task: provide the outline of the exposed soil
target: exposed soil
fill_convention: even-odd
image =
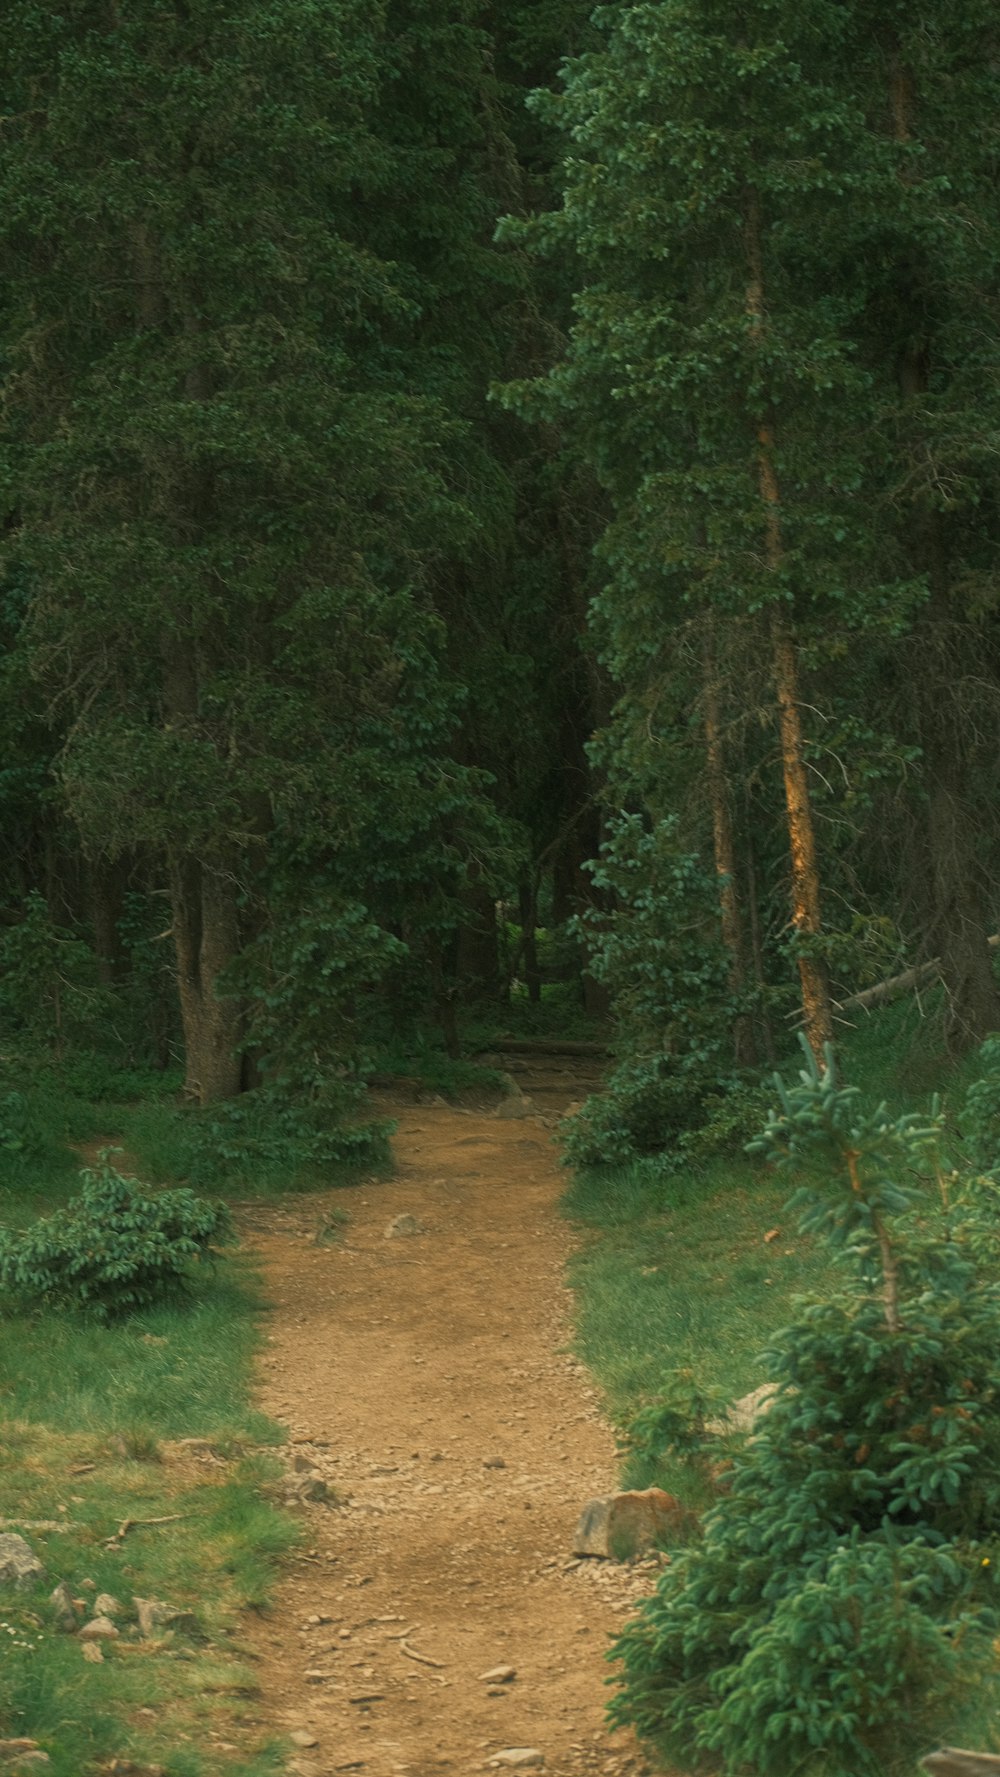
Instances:
[[[263,1715],[279,1731],[300,1734],[288,1768],[309,1777],[357,1769],[366,1777],[421,1777],[480,1769],[503,1748],[538,1748],[551,1775],[644,1770],[643,1756],[628,1735],[608,1736],[604,1722],[607,1641],[655,1578],[655,1565],[628,1567],[571,1558],[573,1529],[584,1502],[617,1486],[613,1438],[588,1375],[572,1358],[564,1270],[574,1237],[555,1207],[565,1181],[551,1140],[552,1114],[581,1088],[548,1063],[522,1082],[545,1115],[506,1121],[486,1107],[379,1104],[398,1119],[394,1180],[247,1214],[247,1235],[263,1259],[273,1312],[258,1396],[261,1407],[290,1428],[292,1459],[301,1471],[319,1469],[343,1504],[308,1504],[308,1548],[279,1592],[273,1615],[256,1633]],[[351,1218],[334,1242],[317,1244],[317,1233],[337,1209]],[[415,1217],[421,1232],[387,1235],[399,1216]],[[513,1666],[516,1678],[491,1684],[482,1674]]]

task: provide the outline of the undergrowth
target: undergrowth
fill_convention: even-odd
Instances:
[[[22,1534],[45,1565],[44,1580],[28,1589],[0,1591],[0,1738],[32,1738],[49,1755],[52,1777],[73,1777],[121,1761],[122,1769],[157,1765],[173,1777],[263,1777],[281,1767],[281,1749],[261,1742],[253,1667],[241,1651],[239,1613],[266,1609],[276,1563],[298,1539],[297,1527],[269,1501],[277,1476],[280,1429],[249,1406],[251,1362],[260,1337],[260,1286],[253,1266],[238,1251],[217,1270],[183,1266],[183,1290],[109,1320],[68,1305],[25,1308],[8,1295],[0,1312],[0,1528]],[[90,1103],[41,1072],[4,1080],[0,1149],[0,1229],[38,1228],[37,1216],[76,1201],[81,1156],[70,1147],[116,1136],[131,1113],[157,1115],[170,1106]],[[104,1590],[121,1602],[120,1634],[95,1665],[85,1663],[77,1636],[60,1633],[48,1595],[61,1580],[87,1604]],[[124,1206],[125,1221],[150,1257],[146,1207],[194,1206],[194,1243],[219,1231],[215,1210],[206,1205],[213,1230],[197,1221],[201,1206],[191,1192],[160,1193]],[[188,1625],[144,1640],[132,1634],[136,1597],[155,1598],[192,1615]],[[76,1242],[76,1259],[87,1260],[87,1243]]]
[[[688,1151],[579,1173],[564,1196],[565,1210],[586,1233],[572,1276],[577,1292],[577,1350],[598,1376],[621,1434],[625,1485],[660,1485],[707,1514],[703,1541],[676,1551],[652,1602],[618,1642],[623,1688],[612,1711],[687,1766],[709,1753],[734,1772],[749,1760],[760,1772],[906,1772],[938,1728],[989,1737],[985,1701],[995,1688],[991,1549],[983,1543],[993,1506],[975,1518],[974,1500],[995,1495],[991,1450],[976,1441],[987,1420],[993,1438],[996,1219],[1000,1192],[1000,1038],[954,1066],[935,1023],[905,1002],[869,1019],[846,1041],[842,1070],[858,1087],[822,1085],[815,1071],[802,1075],[756,1155],[742,1153],[745,1104],[721,1104]],[[787,1371],[794,1384],[749,1444],[726,1429],[725,1405]],[[865,1353],[907,1341],[915,1405],[867,1374]],[[819,1509],[820,1463],[834,1508],[864,1485],[890,1502],[872,1513]],[[786,1151],[814,1193],[788,1202],[788,1185],[772,1168]],[[861,1171],[838,1222],[836,1168]],[[845,1291],[845,1264],[860,1264],[858,1306]],[[833,1420],[834,1370],[853,1339]],[[951,1371],[936,1380],[935,1354],[947,1339]],[[906,1308],[882,1307],[889,1284]],[[890,1240],[898,1245],[899,1283],[891,1270]],[[977,1479],[971,1494],[961,1478],[972,1463]],[[928,1109],[929,1091],[943,1086],[943,1102]],[[912,1515],[931,1524],[926,1540]],[[933,1450],[921,1444],[924,1418]]]

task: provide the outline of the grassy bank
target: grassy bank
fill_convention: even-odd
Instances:
[[[576,1349],[603,1387],[609,1416],[624,1434],[640,1408],[660,1393],[669,1372],[688,1369],[697,1383],[735,1400],[765,1380],[759,1357],[775,1330],[791,1321],[796,1297],[822,1290],[829,1262],[786,1211],[793,1183],[747,1157],[737,1141],[728,1153],[679,1166],[668,1157],[576,1174],[564,1197],[564,1211],[585,1237],[570,1274],[576,1297]],[[904,1000],[867,1019],[846,1036],[839,1064],[844,1078],[857,1083],[867,1104],[887,1101],[895,1111],[926,1109],[933,1092],[943,1092],[945,1105],[959,1106],[976,1071],[975,1056],[956,1066],[948,1058],[932,1004],[923,1010]],[[698,1478],[680,1465],[630,1452],[623,1459],[623,1484],[630,1486],[660,1485],[698,1504]],[[795,1076],[802,1058],[790,1049],[781,1070],[787,1079]]]
[[[241,1650],[240,1613],[265,1607],[277,1560],[297,1541],[297,1528],[267,1497],[281,1470],[276,1453],[280,1430],[252,1409],[251,1362],[262,1333],[259,1278],[238,1252],[194,1277],[187,1297],[111,1324],[64,1313],[0,1314],[0,1530],[23,1535],[46,1569],[37,1585],[0,1591],[0,1738],[32,1738],[49,1754],[52,1777],[78,1777],[118,1759],[132,1768],[159,1767],[171,1777],[259,1777],[280,1767],[281,1749],[268,1745],[257,1717],[253,1665]],[[44,1081],[8,1093],[0,1222],[17,1227],[66,1200],[76,1186],[81,1158],[70,1144],[92,1145],[127,1132],[130,1108],[85,1100]],[[101,1644],[102,1660],[90,1663],[77,1636],[60,1631],[49,1594],[64,1581],[84,1621],[102,1591],[120,1602],[119,1637]],[[136,1627],[136,1598],[159,1600],[184,1615],[142,1638]]]
[[[643,1403],[658,1395],[668,1370],[689,1369],[700,1384],[737,1398],[763,1382],[758,1356],[770,1333],[788,1319],[794,1296],[821,1284],[822,1261],[784,1213],[788,1184],[736,1159],[674,1176],[651,1162],[578,1176],[566,1194],[565,1210],[588,1234],[572,1268],[571,1281],[577,1295],[577,1351],[601,1383],[613,1422],[624,1431]],[[660,1485],[697,1503],[694,1478],[676,1465],[632,1454],[626,1458],[622,1478],[627,1486]]]

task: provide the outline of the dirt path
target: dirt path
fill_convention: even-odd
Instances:
[[[567,1353],[569,1303],[562,1276],[573,1237],[555,1210],[563,1182],[545,1121],[450,1108],[438,1104],[396,1107],[398,1175],[390,1182],[251,1215],[248,1231],[264,1262],[274,1312],[259,1397],[261,1406],[291,1429],[293,1459],[301,1470],[319,1469],[346,1505],[309,1504],[309,1543],[257,1637],[265,1719],[299,1739],[287,1769],[307,1777],[357,1770],[365,1777],[420,1777],[478,1770],[505,1748],[538,1748],[551,1775],[643,1770],[636,1744],[603,1728],[606,1641],[653,1579],[650,1570],[571,1560],[571,1536],[583,1501],[617,1484],[613,1442],[586,1374]],[[331,1210],[346,1210],[351,1219],[336,1244],[316,1244],[316,1234]],[[386,1235],[400,1216],[418,1218],[422,1232]],[[531,1082],[533,1093],[552,1109],[560,1088]],[[481,1675],[509,1665],[517,1677],[492,1684]]]

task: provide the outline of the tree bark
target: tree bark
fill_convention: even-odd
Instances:
[[[735,998],[744,995],[747,975],[742,916],[738,898],[736,853],[730,799],[730,787],[725,761],[718,668],[715,645],[714,620],[710,613],[703,637],[703,720],[708,790],[712,816],[714,861],[718,882],[722,941],[729,960],[729,987]],[[734,1060],[737,1066],[752,1066],[757,1061],[751,1017],[747,1011],[739,1011],[733,1019]]]
[[[229,873],[174,854],[168,862],[178,986],[185,1047],[185,1092],[202,1106],[239,1095],[242,1084],[242,1015],[238,999],[218,993],[220,978],[239,952],[239,924],[236,881]]]
[[[461,894],[464,916],[457,934],[456,970],[460,995],[464,1002],[486,999],[496,1000],[500,997],[501,979],[498,926],[495,901],[491,892],[471,874]]]
[[[777,702],[791,868],[792,924],[799,942],[798,961],[806,1035],[819,1067],[825,1066],[824,1049],[834,1035],[826,969],[814,950],[822,931],[819,866],[811,801],[805,763],[798,683],[798,662],[794,631],[786,615],[778,585],[770,616],[770,639],[773,677]],[[771,419],[759,422],[756,433],[758,490],[764,506],[765,566],[778,583],[785,555],[780,509],[780,491],[775,465],[775,429]],[[745,305],[753,336],[761,337],[766,321],[766,309],[759,196],[752,187],[746,199],[746,238],[749,275]]]
[[[537,883],[523,879],[519,885],[519,917],[522,933],[522,950],[525,982],[530,1003],[538,1004],[541,999],[541,978],[537,942]]]

